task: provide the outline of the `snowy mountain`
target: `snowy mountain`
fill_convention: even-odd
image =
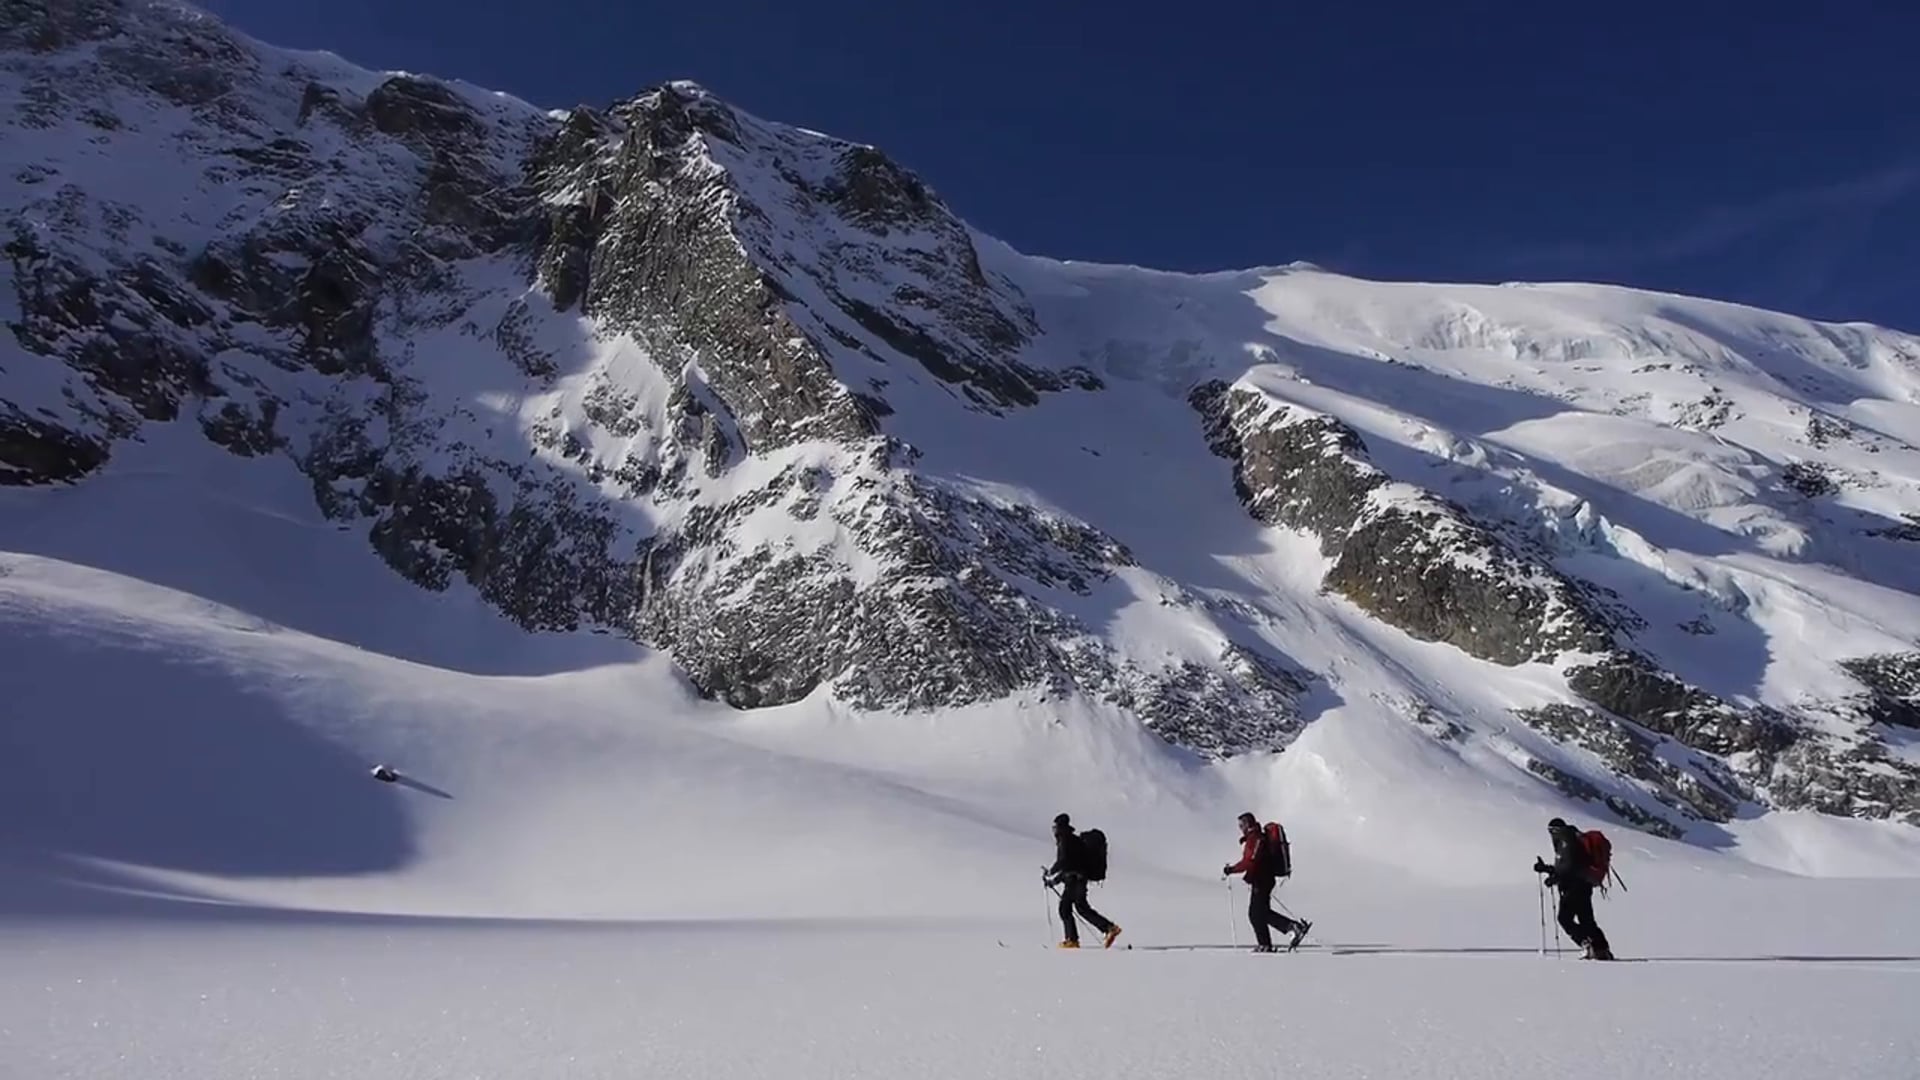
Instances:
[[[527,633],[497,656],[588,630],[660,650],[701,696],[737,709],[822,708],[893,724],[1009,707],[1062,724],[1129,725],[1155,735],[1122,754],[1152,778],[1240,759],[1336,772],[1409,762],[1395,783],[1529,790],[1647,832],[1802,870],[1833,865],[1828,830],[1772,832],[1784,811],[1920,824],[1920,338],[1684,298],[1580,285],[1447,286],[1364,282],[1300,265],[1196,276],[1032,258],[972,230],[921,180],[875,149],[755,118],[684,82],[605,107],[552,112],[462,84],[264,46],[176,3],[8,0],[0,26],[0,298],[0,481],[9,484],[5,559],[23,611],[87,593],[74,565],[186,591],[252,617],[373,650],[407,636],[347,595],[286,601],[283,586],[225,591],[231,536],[186,540],[171,515],[205,515],[208,446],[286,484],[250,509],[353,534],[397,576],[428,592],[475,596]],[[1855,834],[1904,854],[1849,867],[1909,873],[1907,840],[1878,825]],[[122,512],[167,537],[131,572]],[[170,477],[173,504],[125,486],[140,475]],[[71,496],[113,502],[92,519]]]
[[[549,112],[470,86],[261,45],[182,5],[135,0],[0,0],[0,837],[0,1075],[69,1077],[1216,1076],[1909,1077],[1920,1046],[1903,993],[1920,963],[1920,339],[1681,298],[1577,285],[1371,284],[1299,265],[1199,276],[1045,261],[978,234],[882,151],[754,118],[682,82],[600,109]],[[1529,872],[1554,814],[1609,831],[1624,887],[1597,906],[1621,964],[1558,963],[1549,898]],[[1218,880],[1243,809],[1288,824],[1297,872],[1279,899],[1315,925],[1297,954],[1245,957],[1244,888]],[[1113,871],[1092,899],[1126,929],[1114,951],[1053,952],[1057,898],[1034,887],[1058,811],[1110,835]]]

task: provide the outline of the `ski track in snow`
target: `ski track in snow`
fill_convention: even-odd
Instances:
[[[1909,1077],[1917,1038],[1887,1002],[1911,994],[1920,966],[1781,962],[1621,964],[1606,969],[1521,955],[1431,957],[1298,955],[1266,957],[1199,951],[1051,954],[1035,946],[941,933],[786,931],[750,927],[633,930],[307,929],[96,936],[42,945],[8,942],[8,971],[0,977],[0,1026],[13,1046],[39,1052],[20,1076],[525,1077],[1111,1077],[1591,1077],[1664,1075],[1751,1080],[1828,1075],[1873,1078]]]

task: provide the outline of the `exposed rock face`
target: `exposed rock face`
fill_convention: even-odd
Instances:
[[[5,253],[14,270],[19,318],[9,327],[23,348],[43,356],[58,356],[119,407],[105,407],[102,424],[123,431],[143,420],[172,420],[179,412],[182,397],[210,390],[206,357],[193,340],[193,332],[208,321],[208,312],[149,258],[119,266],[107,274],[92,272],[80,258],[57,251],[24,221],[15,221]],[[74,188],[56,194],[56,205],[77,210],[87,198]]]
[[[1611,629],[1575,587],[1545,566],[1527,559],[1497,535],[1467,518],[1464,512],[1411,485],[1397,484],[1368,462],[1360,436],[1337,421],[1275,403],[1259,394],[1215,381],[1195,389],[1189,400],[1203,418],[1210,446],[1234,465],[1236,486],[1250,513],[1262,521],[1309,532],[1334,559],[1324,584],[1371,613],[1421,639],[1447,642],[1473,655],[1504,664],[1553,659],[1569,651],[1603,651],[1612,645]]]
[[[1138,690],[1113,699],[1133,710],[1148,726],[1173,743],[1213,756],[1228,756],[1251,748],[1284,746],[1299,729],[1299,699],[1309,688],[1307,680],[1298,673],[1244,647],[1229,643],[1222,650],[1216,666],[1187,662],[1168,671],[1151,674],[1129,673]]]
[[[1875,529],[1868,530],[1867,535],[1911,543],[1920,543],[1920,514],[1903,514],[1903,519],[1900,523]]]
[[[1781,719],[1761,711],[1743,711],[1663,673],[1638,658],[1615,656],[1600,663],[1575,667],[1569,673],[1569,688],[1584,698],[1645,727],[1711,753],[1727,756],[1751,753],[1771,757],[1796,741],[1795,732]]]
[[[1135,705],[1150,727],[1209,754],[1283,745],[1301,724],[1294,702],[1305,682],[1281,660],[1224,643],[1213,663],[1144,661],[1121,654],[1046,597],[1088,597],[1133,561],[1122,545],[1087,524],[915,475],[912,449],[881,432],[888,383],[924,377],[984,413],[1034,406],[1047,393],[1098,388],[1091,374],[1035,368],[1019,358],[1035,320],[1017,289],[983,270],[968,230],[922,182],[875,150],[759,123],[686,83],[664,86],[611,108],[550,115],[409,74],[357,86],[298,60],[265,62],[211,19],[132,2],[45,5],[8,3],[5,67],[31,88],[20,122],[52,127],[117,110],[105,137],[239,206],[210,228],[111,202],[46,165],[5,227],[19,314],[10,329],[27,357],[58,372],[59,393],[36,413],[12,401],[0,413],[0,482],[73,482],[108,461],[114,441],[191,411],[210,440],[240,456],[284,455],[306,474],[325,514],[364,526],[371,546],[397,573],[430,590],[464,580],[528,630],[608,627],[670,650],[701,690],[743,708],[792,702],[825,687],[859,708],[955,706],[1034,689]],[[548,413],[505,430],[439,390],[455,365],[461,378],[520,394],[560,394]],[[784,452],[794,463],[772,475],[755,463]],[[797,542],[812,525],[831,542]],[[561,387],[582,378],[577,406]]]
[[[828,356],[839,351],[878,365],[908,359],[987,409],[1037,404],[1040,392],[1099,385],[1087,374],[1057,375],[1022,364],[1015,354],[1034,332],[1033,316],[1012,286],[986,278],[966,229],[922,182],[871,148],[804,138],[746,120],[695,86],[671,83],[601,114],[578,108],[534,153],[531,178],[547,209],[538,276],[560,310],[579,302],[607,327],[633,332],[666,356],[679,351],[702,358],[709,384],[740,426],[750,453],[817,438],[845,440],[873,436],[886,404],[853,392]]]
[[[1920,767],[1890,755],[1883,746],[1863,742],[1850,747],[1806,740],[1785,751],[1771,769],[1766,794],[1773,805],[1786,809],[1802,809],[1840,816],[1887,819],[1920,826]]]
[[[1688,763],[1686,768],[1658,752],[1657,740],[1623,722],[1593,710],[1567,706],[1550,706],[1515,712],[1528,725],[1568,745],[1574,746],[1600,757],[1616,772],[1630,778],[1657,801],[1687,817],[1721,823],[1730,821],[1750,791],[1732,779],[1723,765],[1678,746],[1674,756]],[[1623,810],[1617,797],[1608,805],[1631,820],[1633,816]],[[1641,811],[1642,822],[1660,820]],[[1597,794],[1580,797],[1606,800]]]
[[[697,683],[741,708],[793,702],[824,684],[853,706],[928,708],[990,701],[1029,687],[1080,693],[1137,710],[1144,721],[1174,741],[1203,752],[1225,754],[1282,745],[1300,730],[1298,700],[1306,679],[1279,662],[1237,646],[1225,646],[1218,667],[1182,664],[1151,670],[1117,653],[1074,619],[1036,599],[1050,590],[1088,596],[1133,559],[1121,544],[1080,522],[950,489],[927,479],[890,469],[884,442],[847,476],[814,467],[789,470],[771,485],[732,503],[691,516],[681,530],[656,538],[644,553],[643,630],[673,650]],[[863,581],[824,552],[783,552],[768,546],[748,547],[737,540],[752,516],[781,512],[835,522],[875,559]]]
[[[1772,709],[1738,707],[1664,672],[1655,661],[1619,644],[1619,631],[1586,585],[1564,575],[1548,560],[1442,499],[1392,479],[1369,462],[1364,441],[1338,421],[1275,402],[1254,390],[1214,381],[1190,394],[1214,452],[1232,462],[1239,498],[1255,518],[1311,534],[1333,560],[1322,585],[1419,639],[1445,642],[1481,659],[1508,665],[1576,659],[1566,668],[1567,689],[1606,712],[1563,706],[1522,710],[1521,719],[1561,742],[1590,752],[1681,819],[1727,822],[1744,799],[1853,816],[1913,818],[1920,809],[1920,771],[1869,743],[1839,744],[1811,737],[1807,725]],[[1916,682],[1906,656],[1856,660],[1848,669],[1871,689],[1862,711],[1882,723],[1910,723]],[[1625,822],[1663,834],[1679,834],[1682,826],[1543,760],[1526,767],[1572,797],[1603,803]],[[1653,752],[1661,738],[1672,740],[1686,769]]]
[[[580,110],[537,151],[534,179],[548,208],[547,236],[537,257],[554,306],[564,309],[579,298],[587,312],[609,328],[633,333],[661,357],[701,358],[708,385],[738,425],[749,452],[766,451],[815,438],[858,440],[878,431],[836,375],[826,356],[789,318],[763,271],[750,260],[731,227],[738,202],[726,173],[712,167],[699,123],[725,130],[732,120],[719,106],[691,109],[679,95],[665,91],[643,97],[608,119]]]
[[[826,693],[855,708],[934,709],[1038,693],[1111,703],[1169,741],[1210,758],[1286,746],[1304,726],[1303,702],[1317,679],[1271,645],[1276,612],[1151,566],[1153,544],[953,467],[938,472],[907,439],[938,409],[986,425],[963,437],[989,442],[1049,408],[1105,389],[1086,339],[1053,340],[1059,328],[925,183],[875,149],[756,120],[687,83],[667,84],[606,108],[554,113],[431,78],[352,71],[325,58],[267,50],[186,9],[129,0],[0,0],[0,131],[24,147],[0,192],[0,485],[80,484],[155,424],[178,423],[234,455],[285,463],[330,520],[357,531],[395,572],[429,590],[464,582],[529,631],[594,627],[667,649],[702,692],[745,709]],[[1920,770],[1885,747],[1875,725],[1920,726],[1915,653],[1862,657],[1847,666],[1865,690],[1824,717],[1842,737],[1788,711],[1737,705],[1677,679],[1635,641],[1631,612],[1522,536],[1473,514],[1404,467],[1384,470],[1350,426],[1216,375],[1217,365],[1181,386],[1254,519],[1311,534],[1330,561],[1322,586],[1415,638],[1501,665],[1561,665],[1567,691],[1589,703],[1524,711],[1529,728],[1577,754],[1524,764],[1545,782],[1664,836],[1734,817],[1747,801],[1920,822]],[[1470,313],[1451,313],[1423,347],[1539,349]],[[1449,745],[1480,737],[1466,715],[1411,701],[1411,721]],[[1740,421],[1735,401],[1718,391],[1678,408],[1677,422],[1715,430]],[[1797,462],[1767,484],[1829,502],[1834,474]],[[1142,608],[1179,610],[1179,631],[1141,646],[1126,627]],[[1637,331],[1631,344],[1668,369],[1669,332]],[[1576,337],[1545,349],[1567,364],[1593,359],[1597,345]],[[97,165],[138,161],[154,181],[127,185]],[[1812,445],[1853,438],[1808,420]]]
[[[1663,818],[1649,813],[1631,801],[1604,792],[1592,783],[1547,761],[1533,758],[1526,762],[1527,769],[1571,798],[1603,805],[1623,821],[1643,830],[1670,839],[1675,839],[1684,835],[1684,831]]]
[[[1912,728],[1920,728],[1920,651],[1869,656],[1846,662],[1842,666],[1868,689],[1870,697],[1865,704],[1865,711],[1875,722]]]
[[[1708,774],[1718,773],[1728,791],[1748,788],[1774,806],[1872,818],[1895,817],[1920,824],[1920,768],[1891,756],[1865,732],[1849,741],[1821,735],[1815,726],[1770,708],[1735,706],[1652,667],[1643,657],[1615,656],[1601,663],[1575,667],[1568,672],[1569,686],[1575,693],[1649,730],[1719,758]],[[1855,705],[1858,719],[1879,720],[1911,705],[1877,690],[1869,700]],[[1879,657],[1873,661],[1892,661],[1892,670],[1898,672],[1900,657]],[[1890,669],[1868,661],[1868,668],[1883,674]],[[1621,760],[1617,755],[1607,758],[1618,767]]]
[[[1783,468],[1781,478],[1785,485],[1802,496],[1811,499],[1829,495],[1837,491],[1838,487],[1822,468],[1816,465],[1804,462],[1792,462]]]
[[[22,414],[13,406],[6,405],[0,415],[0,485],[30,485],[70,482],[85,476],[105,461],[107,454],[105,447],[57,425]]]

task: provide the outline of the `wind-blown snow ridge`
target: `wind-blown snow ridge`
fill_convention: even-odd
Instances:
[[[359,535],[402,578],[443,595],[467,589],[527,632],[609,631],[667,652],[701,694],[739,708],[820,707],[957,717],[1016,703],[1069,718],[1119,718],[1161,738],[1169,770],[1248,755],[1295,782],[1321,768],[1334,796],[1378,753],[1420,784],[1451,768],[1697,845],[1748,845],[1792,812],[1920,823],[1920,339],[1686,298],[1582,285],[1456,286],[1364,282],[1300,264],[1196,276],[1032,258],[971,230],[926,183],[874,149],[752,117],[691,83],[672,82],[606,108],[551,112],[470,86],[264,46],[175,4],[11,4],[0,38],[0,225],[8,267],[0,273],[0,476],[30,509],[90,494],[183,428],[279,474],[330,527]],[[10,532],[11,551],[86,564],[107,558],[98,547]],[[1754,856],[1805,868],[1818,857],[1788,843]]]

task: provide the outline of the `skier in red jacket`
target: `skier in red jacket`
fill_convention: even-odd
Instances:
[[[1292,919],[1271,909],[1272,894],[1280,878],[1290,873],[1282,850],[1271,842],[1253,814],[1244,813],[1238,818],[1243,848],[1240,862],[1223,867],[1224,876],[1241,874],[1250,888],[1249,918],[1257,941],[1255,952],[1275,952],[1269,933],[1270,926],[1292,935],[1288,948],[1295,949],[1311,928],[1310,921]]]

